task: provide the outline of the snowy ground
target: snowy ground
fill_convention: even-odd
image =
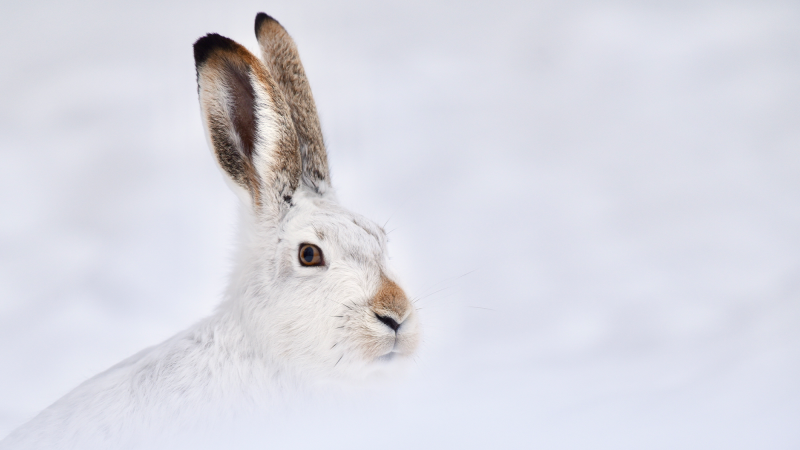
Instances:
[[[190,44],[206,32],[219,32],[255,49],[253,19],[262,9],[282,22],[297,41],[316,97],[328,143],[334,182],[345,205],[382,223],[389,219],[392,258],[409,291],[421,297],[427,337],[414,374],[398,396],[387,399],[391,428],[353,426],[347,417],[331,421],[324,432],[303,434],[293,446],[420,448],[675,449],[787,449],[800,447],[800,6],[797,2],[427,2],[159,2],[113,5],[109,2],[4,2],[0,16],[0,341],[0,437],[82,381],[140,349],[159,342],[211,312],[224,286],[237,208],[208,151],[201,130]]]

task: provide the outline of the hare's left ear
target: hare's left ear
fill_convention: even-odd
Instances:
[[[221,167],[234,183],[235,190],[245,193],[254,209],[271,219],[280,219],[292,204],[292,195],[299,184],[301,173],[301,161],[296,133],[288,107],[279,89],[261,61],[236,42],[216,34],[210,34],[196,41],[194,48],[199,96],[205,127],[213,150]]]
[[[295,43],[283,27],[273,18],[264,13],[260,13],[256,16],[255,31],[262,53],[263,61],[282,92],[290,110],[299,141],[302,164],[302,182],[319,193],[323,195],[330,185],[330,179],[327,156],[315,103]]]

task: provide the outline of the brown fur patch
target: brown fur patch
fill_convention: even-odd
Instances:
[[[382,275],[381,280],[381,284],[377,292],[370,302],[370,305],[375,313],[382,316],[387,316],[392,318],[398,322],[402,322],[410,311],[411,305],[404,292],[395,282]]]

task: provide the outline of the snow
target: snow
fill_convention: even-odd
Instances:
[[[190,44],[207,32],[218,32],[254,49],[253,19],[262,10],[278,18],[296,40],[314,91],[328,145],[334,184],[344,205],[388,226],[394,264],[408,291],[420,298],[426,343],[407,382],[386,400],[385,415],[317,419],[313,434],[299,422],[282,436],[296,448],[435,447],[443,448],[786,449],[800,446],[800,109],[800,4],[793,2],[420,2],[141,2],[126,4],[99,2],[6,2],[0,15],[0,99],[0,437],[84,380],[145,347],[157,343],[212,312],[225,285],[236,217],[236,201],[223,182],[203,139]]]

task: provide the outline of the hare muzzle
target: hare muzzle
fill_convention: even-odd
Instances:
[[[383,276],[381,284],[377,293],[370,303],[371,308],[375,313],[379,320],[397,332],[399,328],[410,312],[412,308],[403,290],[395,283]]]
[[[383,346],[384,353],[377,356],[384,356],[394,352],[407,355],[413,353],[418,343],[418,336],[416,320],[413,306],[402,289],[394,282],[382,275],[380,287],[369,303],[369,309],[374,315],[376,321],[380,323],[379,329],[381,329],[384,339],[389,345]]]

